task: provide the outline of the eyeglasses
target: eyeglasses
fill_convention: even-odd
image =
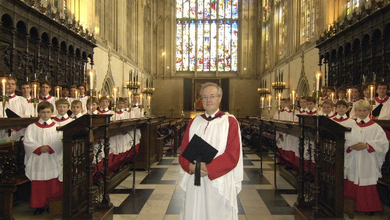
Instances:
[[[219,96],[217,95],[212,95],[208,96],[202,96],[202,100],[207,100],[208,99],[213,100]]]

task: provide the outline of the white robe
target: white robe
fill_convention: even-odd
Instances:
[[[30,117],[30,110],[28,107],[28,103],[26,99],[24,97],[20,96],[15,96],[11,98],[8,99],[10,100],[6,103],[5,108],[6,109],[8,108],[17,114],[21,117]]]
[[[130,113],[130,118],[140,118],[144,116],[144,113],[143,108],[136,107],[132,107],[134,108],[131,108]]]
[[[382,177],[381,172],[381,167],[385,159],[386,154],[389,148],[389,143],[383,130],[378,124],[370,122],[366,123],[362,125],[355,122],[352,128],[351,135],[352,138],[346,143],[345,152],[345,161],[344,178],[349,180],[360,186],[376,185],[378,179]],[[371,152],[371,153],[367,150],[356,151],[349,148],[352,144],[357,144],[358,142],[362,142],[366,143],[372,147],[375,151]]]
[[[57,113],[55,102],[56,102],[57,98],[50,95],[48,95],[46,100],[40,95],[39,98],[39,102],[45,101],[47,101],[53,105],[53,115],[54,117]]]
[[[384,98],[388,100],[384,102],[379,115],[377,119],[384,120],[390,120],[390,97],[389,99],[387,95],[386,97]],[[378,96],[375,100],[375,105],[374,109],[381,103],[377,102],[377,98],[378,100],[379,98]]]
[[[44,122],[41,118],[39,121],[28,126],[26,130],[24,139],[25,157],[24,163],[26,167],[25,168],[25,173],[27,177],[31,180],[48,180],[59,177],[59,171],[61,170],[62,164],[61,163],[63,155],[62,142],[62,133],[56,130],[55,122],[50,119],[46,122],[51,126],[44,127],[39,124]],[[49,145],[55,152],[51,154],[47,153],[42,153],[39,155],[33,153],[35,150],[44,145]]]
[[[238,162],[235,168],[226,174],[211,181],[207,176],[201,178],[201,187],[195,186],[194,183],[194,176],[187,173],[182,170],[183,177],[180,183],[181,186],[186,193],[186,198],[193,198],[193,200],[186,199],[180,217],[181,219],[190,220],[208,220],[221,219],[238,220],[237,194],[241,191],[241,182],[243,179],[243,162],[242,155],[241,136],[238,128],[240,143],[240,154]],[[209,122],[200,116],[199,116],[194,119],[189,131],[189,141],[195,133],[219,151],[215,157],[215,158],[221,155],[225,151],[227,143],[229,128],[229,117],[233,116],[224,115]]]

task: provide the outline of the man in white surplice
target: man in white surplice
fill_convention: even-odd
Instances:
[[[219,151],[210,164],[201,163],[201,186],[195,186],[194,182],[195,162],[186,160],[180,153],[179,162],[182,168],[183,177],[180,184],[185,192],[185,197],[183,207],[180,215],[180,219],[185,220],[204,220],[225,219],[234,220],[238,219],[237,195],[241,190],[241,183],[243,179],[243,167],[242,150],[240,130],[237,120],[233,116],[225,114],[218,109],[222,98],[222,89],[216,84],[207,82],[203,85],[200,91],[201,96],[205,113],[196,117],[189,122],[181,146],[181,154],[184,150],[195,133]]]

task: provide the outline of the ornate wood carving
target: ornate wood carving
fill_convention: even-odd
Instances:
[[[363,85],[363,75],[367,78],[366,82],[371,82],[375,72],[377,81],[381,81],[390,82],[390,75],[386,73],[390,70],[390,46],[389,42],[390,36],[390,1],[370,1],[370,4],[365,4],[362,8],[360,14],[355,13],[346,17],[343,21],[336,22],[331,26],[329,30],[321,34],[317,44],[319,51],[319,67],[324,70],[327,78],[327,85],[338,87],[342,86],[347,87],[354,85]]]
[[[32,1],[24,1],[2,0],[0,4],[1,17],[0,30],[0,76],[6,76],[11,74],[18,79],[24,81],[25,79],[42,81],[46,79],[50,81],[53,85],[63,85],[82,84],[85,80],[85,71],[88,59],[93,65],[93,49],[95,46],[93,36],[87,30],[83,30],[77,22],[66,22],[68,18],[59,19],[59,13],[53,12],[54,8],[48,6],[31,8],[35,3]]]

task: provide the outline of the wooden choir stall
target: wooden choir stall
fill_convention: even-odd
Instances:
[[[349,132],[350,128],[343,127],[334,121],[323,116],[318,116],[298,115],[299,120],[294,122],[264,119],[250,117],[241,120],[241,127],[243,139],[259,152],[262,159],[264,152],[271,151],[275,154],[274,160],[275,170],[278,163],[280,166],[280,174],[292,185],[296,188],[298,193],[296,201],[294,205],[295,213],[295,219],[344,219],[344,212],[353,218],[354,213],[344,209],[344,154],[345,132]],[[382,173],[383,177],[378,181],[378,189],[386,201],[390,201],[390,154],[388,153],[385,162],[382,167]],[[378,120],[374,120],[384,129],[390,129],[390,121]],[[277,190],[276,177],[276,170],[274,174],[275,186]],[[261,161],[260,173],[262,169],[262,163]]]
[[[169,119],[167,124],[161,123],[165,118],[144,118],[110,121],[110,115],[84,115],[84,116],[58,129],[63,132],[63,192],[50,198],[50,217],[56,217],[60,216],[64,219],[113,219],[113,206],[110,200],[109,192],[130,175],[133,174],[133,190],[135,183],[135,169],[149,170],[152,163],[159,161],[162,157],[163,142],[158,134],[158,129],[178,127],[179,128],[185,127],[186,122],[181,119]],[[22,141],[2,141],[0,145],[0,190],[2,197],[0,201],[0,216],[0,220],[13,220],[14,193],[17,191],[18,199],[29,197],[29,180],[24,174],[24,149]],[[9,119],[0,117],[0,129],[14,129],[16,123],[21,129],[38,120],[37,118]],[[121,136],[126,136],[125,142],[128,143],[128,148],[115,154],[114,146],[123,147],[116,139]],[[169,136],[177,144],[181,139],[181,128],[178,132],[171,132]]]

